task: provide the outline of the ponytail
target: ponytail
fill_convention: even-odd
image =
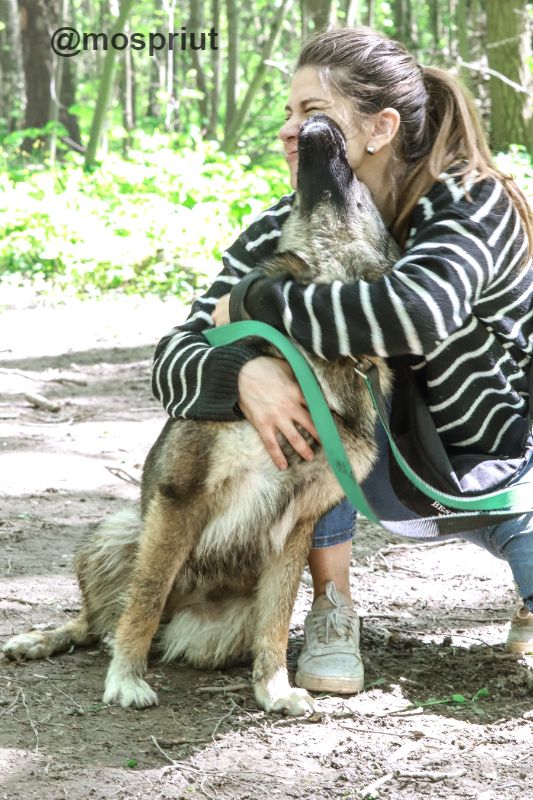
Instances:
[[[424,136],[423,155],[408,161],[397,206],[400,210],[391,230],[401,245],[405,245],[411,214],[420,197],[425,194],[441,173],[454,163],[454,173],[463,185],[468,181],[471,185],[489,177],[500,181],[517,209],[529,241],[528,257],[533,256],[533,212],[526,198],[511,176],[503,174],[495,165],[471,95],[452,75],[441,69],[433,67],[423,67],[423,79],[428,97],[427,112]]]

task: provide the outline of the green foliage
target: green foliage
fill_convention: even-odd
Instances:
[[[187,299],[199,288],[207,284],[220,269],[222,252],[259,211],[288,191],[281,162],[270,166],[252,165],[248,156],[229,157],[220,152],[216,144],[197,139],[194,147],[181,145],[176,137],[138,132],[126,159],[110,153],[103,166],[92,172],[83,172],[80,160],[52,169],[19,159],[8,158],[6,151],[0,151],[0,275],[11,275],[13,280],[30,277],[42,288],[51,286],[79,293],[95,294],[111,289],[132,293],[178,294]]]
[[[498,153],[494,158],[498,168],[504,173],[513,177],[524,193],[528,197],[531,203],[533,196],[533,160],[523,145],[511,145],[509,152]]]
[[[469,705],[471,706],[481,699],[487,698],[490,694],[488,688],[484,687],[480,689],[469,699],[462,694],[458,693],[454,693],[443,698],[430,698],[425,701],[416,702],[404,708],[400,709],[401,712],[412,709],[419,708],[427,708],[438,705],[449,705],[453,706],[458,705]]]
[[[0,277],[15,283],[30,278],[39,292],[58,288],[70,293],[94,295],[114,289],[130,293],[177,295],[185,301],[209,284],[221,267],[221,254],[258,212],[290,190],[281,158],[272,156],[255,165],[247,155],[225,156],[214,142],[203,142],[197,131],[192,146],[190,137],[138,131],[131,141],[127,159],[111,152],[98,170],[84,172],[78,155],[53,169],[16,154],[18,139],[11,142],[11,150],[0,150]],[[513,175],[526,194],[533,195],[533,165],[524,148],[514,146],[509,152],[496,155],[497,167]]]

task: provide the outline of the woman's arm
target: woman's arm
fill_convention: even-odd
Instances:
[[[472,199],[468,200],[454,180],[447,183],[437,183],[420,202],[413,217],[412,239],[406,252],[389,274],[371,283],[361,280],[348,284],[302,284],[277,278],[261,278],[252,284],[246,294],[244,304],[248,314],[289,334],[311,352],[330,360],[346,354],[371,354],[385,357],[406,354],[421,355],[430,353],[464,324],[487,291],[505,277],[503,272],[512,268],[513,252],[518,263],[524,235],[517,223],[517,214],[493,181],[484,181],[472,190]]]
[[[236,285],[244,275],[275,251],[282,224],[290,212],[292,196],[287,196],[258,216],[223,255],[223,269],[207,292],[193,303],[190,315],[184,324],[173,329],[161,339],[155,351],[152,376],[152,390],[170,416],[204,419],[230,420],[243,417],[236,405],[239,396],[238,377],[242,366],[259,355],[259,351],[247,342],[215,348],[209,346],[202,332],[214,325],[212,314],[219,299]]]

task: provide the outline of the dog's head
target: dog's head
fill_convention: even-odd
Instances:
[[[318,113],[306,120],[300,128],[298,146],[298,170],[296,196],[296,203],[302,216],[309,216],[317,206],[325,202],[335,207],[337,213],[344,213],[360,196],[360,185],[354,175],[347,158],[345,137],[338,125],[324,113]]]
[[[357,179],[347,159],[346,140],[339,126],[325,114],[317,113],[304,122],[299,132],[297,189],[292,211],[282,233],[281,249],[293,251],[299,258],[299,270],[291,263],[291,272],[301,279],[330,280],[334,278],[348,279],[362,277],[371,280],[383,273],[396,251],[393,243],[393,252],[389,253],[392,241],[366,186]]]

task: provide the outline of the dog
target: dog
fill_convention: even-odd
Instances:
[[[302,461],[285,443],[290,467],[283,472],[274,465],[254,427],[246,421],[223,422],[169,419],[148,455],[143,469],[140,512],[121,511],[98,527],[80,547],[74,563],[84,602],[79,616],[56,630],[25,633],[11,638],[2,650],[8,658],[35,659],[112,636],[112,657],[105,683],[104,702],[144,708],[157,703],[157,695],[144,679],[148,654],[154,638],[164,661],[183,659],[200,668],[217,668],[251,655],[253,662],[253,687],[259,708],[298,716],[313,709],[313,700],[305,690],[289,685],[286,662],[289,625],[301,575],[311,546],[314,524],[342,498],[342,491],[316,442],[313,461]],[[304,122],[299,135],[298,178],[293,208],[282,229],[277,252],[265,265],[267,275],[291,275],[301,282],[372,280],[388,272],[399,254],[365,186],[356,179],[347,160],[345,138],[336,124],[324,114],[316,114]],[[348,356],[332,362],[307,354],[334,417],[357,480],[364,480],[376,460],[374,437],[375,413],[367,390]],[[384,393],[390,390],[391,374],[383,359],[369,358],[377,365]]]

